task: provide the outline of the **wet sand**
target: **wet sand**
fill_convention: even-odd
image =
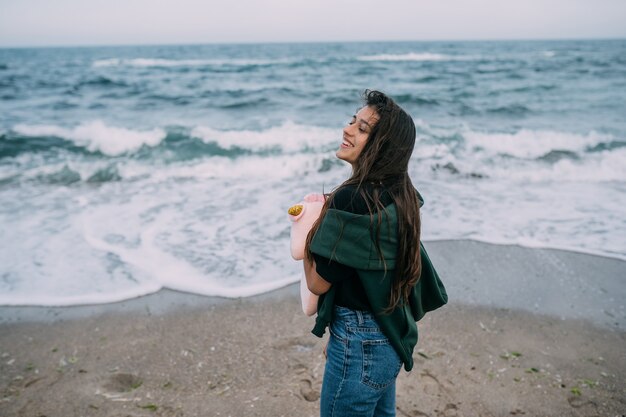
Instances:
[[[265,295],[237,300],[224,300],[163,291],[152,296],[104,306],[53,308],[12,307],[0,309],[0,416],[317,416],[324,361],[322,350],[325,339],[318,339],[310,333],[314,320],[301,314],[295,285]],[[589,306],[608,301],[597,309],[613,314],[581,319],[565,310],[549,315],[533,306],[527,310],[500,307],[502,295],[495,290],[492,305],[482,305],[473,298],[459,302],[463,285],[473,281],[472,291],[504,274],[520,274],[519,265],[526,265],[530,258],[543,271],[541,276],[527,279],[549,281],[566,270],[573,274],[565,279],[584,279],[608,286],[625,279],[626,262],[568,252],[488,245],[474,242],[433,242],[426,247],[456,300],[419,322],[420,338],[415,354],[415,366],[411,374],[402,371],[398,379],[397,416],[613,416],[626,414],[626,333],[622,327],[620,284],[600,301],[585,292]],[[476,263],[484,251],[496,261]],[[590,268],[597,271],[594,277],[578,276]],[[575,303],[564,290],[565,306]],[[512,288],[509,298],[525,291]]]

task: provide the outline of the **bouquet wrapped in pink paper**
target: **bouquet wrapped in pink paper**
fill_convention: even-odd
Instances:
[[[288,210],[289,217],[292,222],[290,235],[291,239],[290,247],[293,259],[298,260],[303,260],[306,241],[307,236],[313,225],[319,216],[325,201],[325,196],[322,194],[312,194],[305,195],[304,200],[292,206]],[[317,311],[317,305],[318,297],[310,292],[307,287],[306,280],[303,273],[300,283],[300,293],[303,312],[309,316],[314,315]]]

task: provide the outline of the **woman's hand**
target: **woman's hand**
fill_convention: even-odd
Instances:
[[[289,208],[288,213],[291,221],[290,242],[291,256],[296,260],[302,260],[305,255],[305,245],[307,236],[313,225],[320,215],[324,204],[325,198],[323,194],[307,194],[301,202]]]

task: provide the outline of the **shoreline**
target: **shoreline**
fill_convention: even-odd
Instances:
[[[568,319],[587,320],[597,325],[614,329],[626,330],[626,261],[615,258],[557,249],[528,248],[517,245],[500,245],[471,240],[444,240],[423,242],[432,260],[447,289],[451,302],[485,307],[506,308]],[[248,297],[230,298],[193,294],[165,288],[153,293],[130,299],[109,303],[66,306],[0,306],[0,324],[26,322],[52,322],[63,320],[78,319],[113,313],[126,314],[141,312],[158,315],[182,309],[207,308],[225,303],[242,302],[246,300],[257,302],[267,299],[279,300],[299,294],[297,282],[278,289]]]
[[[538,245],[524,245],[517,243],[509,243],[505,241],[500,242],[496,239],[468,238],[451,239],[445,238],[439,239],[430,239],[423,242],[425,244],[447,242],[473,242],[486,244],[495,246],[514,247],[535,250],[546,250],[592,256],[626,262],[626,254],[615,252],[605,252],[573,247],[561,247],[536,244]]]

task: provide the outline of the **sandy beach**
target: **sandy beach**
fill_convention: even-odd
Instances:
[[[246,299],[228,300],[163,291],[152,295],[115,304],[58,308],[44,307],[0,307],[0,416],[316,416],[324,365],[322,350],[325,341],[310,334],[314,319],[302,315],[295,285],[271,293]],[[451,295],[451,304],[428,315],[419,324],[420,338],[415,354],[415,368],[409,373],[402,371],[398,379],[397,416],[620,416],[626,413],[626,338],[623,301],[626,261],[562,251],[502,246],[467,241],[429,242],[426,246]]]

